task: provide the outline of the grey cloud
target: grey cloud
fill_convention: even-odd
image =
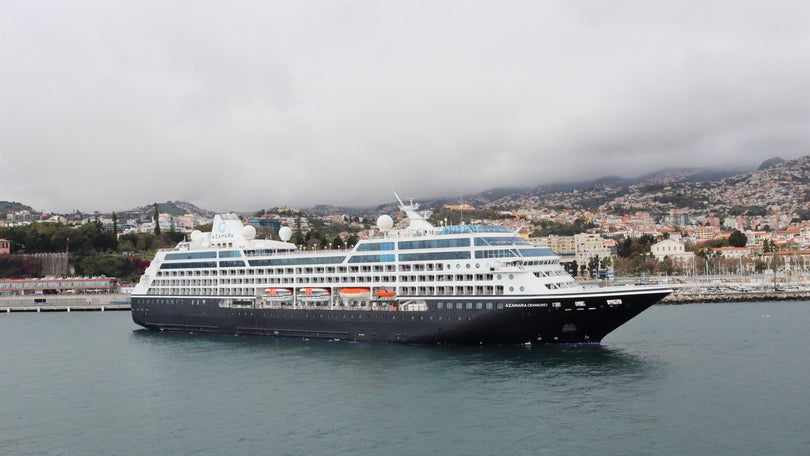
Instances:
[[[357,205],[390,201],[392,188],[415,197],[477,192],[493,187],[534,185],[617,174],[628,177],[670,166],[754,166],[774,155],[793,158],[810,153],[810,102],[810,32],[806,27],[810,6],[804,1],[751,2],[500,2],[241,2],[37,1],[6,0],[2,12],[0,200],[20,200],[43,210],[121,210],[154,201],[181,199],[216,210],[327,203]]]

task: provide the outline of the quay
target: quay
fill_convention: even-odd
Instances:
[[[29,295],[0,297],[0,313],[23,312],[61,312],[84,311],[130,311],[130,294],[110,293],[108,294],[86,294],[64,295]]]

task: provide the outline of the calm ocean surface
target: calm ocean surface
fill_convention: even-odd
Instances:
[[[447,347],[386,345],[160,333],[137,329],[127,312],[0,314],[0,454],[129,455],[243,455],[422,454],[493,455],[575,454],[640,455],[810,455],[810,302],[768,302],[764,303],[704,304],[655,306],[607,337],[601,346],[507,347]]]

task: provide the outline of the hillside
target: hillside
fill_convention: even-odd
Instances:
[[[26,210],[30,212],[35,212],[33,208],[24,204],[17,202],[0,201],[0,219],[5,219],[7,214],[21,211]]]
[[[526,208],[569,209],[612,212],[618,214],[640,210],[662,213],[675,209],[711,210],[732,214],[749,210],[760,212],[778,208],[783,211],[808,210],[804,206],[810,198],[810,155],[798,159],[786,161],[779,158],[765,160],[757,170],[739,173],[729,171],[694,168],[668,168],[632,179],[610,176],[590,181],[542,185],[531,188],[494,188],[477,194],[463,195],[463,202],[479,208],[511,209]],[[353,207],[322,205],[302,209],[303,212],[319,216],[346,214],[363,217],[375,217],[382,213],[392,213],[398,210],[394,200],[371,207]],[[176,216],[190,213],[203,217],[212,217],[215,213],[184,201],[169,201],[157,204],[159,212]],[[150,220],[154,213],[153,203],[117,213],[120,219]],[[459,196],[447,197],[436,197],[419,201],[421,207],[427,209],[449,204],[459,204]],[[0,202],[0,217],[5,218],[6,213],[24,210],[34,211],[30,206],[15,202]]]
[[[204,217],[213,217],[214,213],[213,211],[202,209],[191,203],[180,201],[169,201],[162,203],[157,203],[158,212],[165,213],[175,216],[187,214],[192,214]],[[153,218],[154,212],[154,203],[124,211],[118,213],[119,218],[130,218],[142,220],[148,220]]]

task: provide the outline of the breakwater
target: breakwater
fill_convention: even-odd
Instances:
[[[755,291],[743,292],[727,291],[705,292],[676,292],[664,298],[660,303],[665,304],[711,303],[728,302],[746,302],[769,301],[799,301],[810,300],[810,291],[806,290],[767,290],[765,291]]]
[[[82,311],[101,311],[130,310],[130,294],[87,294],[65,295],[29,295],[0,297],[0,313],[21,312],[59,312]]]

